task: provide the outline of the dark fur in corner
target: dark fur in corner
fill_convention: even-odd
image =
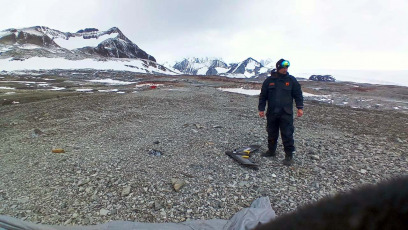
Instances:
[[[383,182],[377,185],[368,185],[344,194],[339,194],[333,197],[324,199],[314,204],[307,205],[298,209],[297,211],[280,217],[262,226],[260,226],[255,230],[271,230],[275,229],[279,230],[294,229],[311,229],[315,230],[328,229],[353,229],[357,230],[368,229],[372,230],[379,229],[408,229],[408,176],[398,178]]]

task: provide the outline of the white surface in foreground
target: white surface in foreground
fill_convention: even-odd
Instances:
[[[240,88],[217,88],[220,90],[228,92],[237,93],[248,95],[252,95],[252,96],[261,94],[260,93],[260,90],[252,90]],[[330,95],[318,95],[305,92],[303,92],[303,96],[306,97],[322,97],[327,98],[325,97],[330,97]]]
[[[157,84],[151,83],[147,83],[145,84],[141,84],[135,85],[135,88],[139,88],[149,86],[155,86],[159,87],[164,85],[162,84]]]
[[[248,95],[258,95],[260,94],[260,90],[252,90],[240,88],[217,88],[220,90],[228,92],[237,93]]]
[[[87,88],[85,89],[76,89],[77,92],[91,92],[94,90],[92,89]]]
[[[67,89],[63,87],[53,87],[52,89],[48,89],[54,91],[59,91]]]
[[[330,95],[318,95],[305,92],[301,93],[303,94],[303,97],[330,97]]]
[[[102,79],[98,80],[88,80],[91,82],[101,83],[105,83],[109,85],[128,85],[137,83],[135,82],[129,82],[116,80],[110,79]]]
[[[98,92],[118,92],[118,89],[108,89],[106,90],[98,90]]]

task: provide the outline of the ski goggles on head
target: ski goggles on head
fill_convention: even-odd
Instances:
[[[290,66],[290,62],[286,60],[284,61],[280,64],[281,69],[282,68],[288,68]]]

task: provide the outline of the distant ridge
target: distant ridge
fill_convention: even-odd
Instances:
[[[252,78],[265,77],[273,69],[270,67],[266,67],[256,60],[250,57],[241,62],[237,63],[226,64],[222,59],[218,58],[198,58],[194,57],[192,58],[186,58],[179,62],[176,62],[173,66],[173,68],[185,74],[196,75],[217,75],[238,78]],[[272,62],[269,58],[269,61],[261,60],[263,62],[268,64]]]

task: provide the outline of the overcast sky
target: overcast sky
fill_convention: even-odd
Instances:
[[[408,0],[287,0],[283,1],[271,0],[100,0],[72,0],[68,1],[56,0],[0,0],[0,29],[29,27],[38,25],[45,26],[65,32],[75,32],[81,29],[93,27],[103,30],[116,26],[131,40],[141,48],[156,58],[159,63],[177,60],[187,57],[218,57],[229,63],[242,61],[250,56],[257,60],[270,58],[275,62],[282,57],[291,61],[292,68],[309,69],[408,69]]]

